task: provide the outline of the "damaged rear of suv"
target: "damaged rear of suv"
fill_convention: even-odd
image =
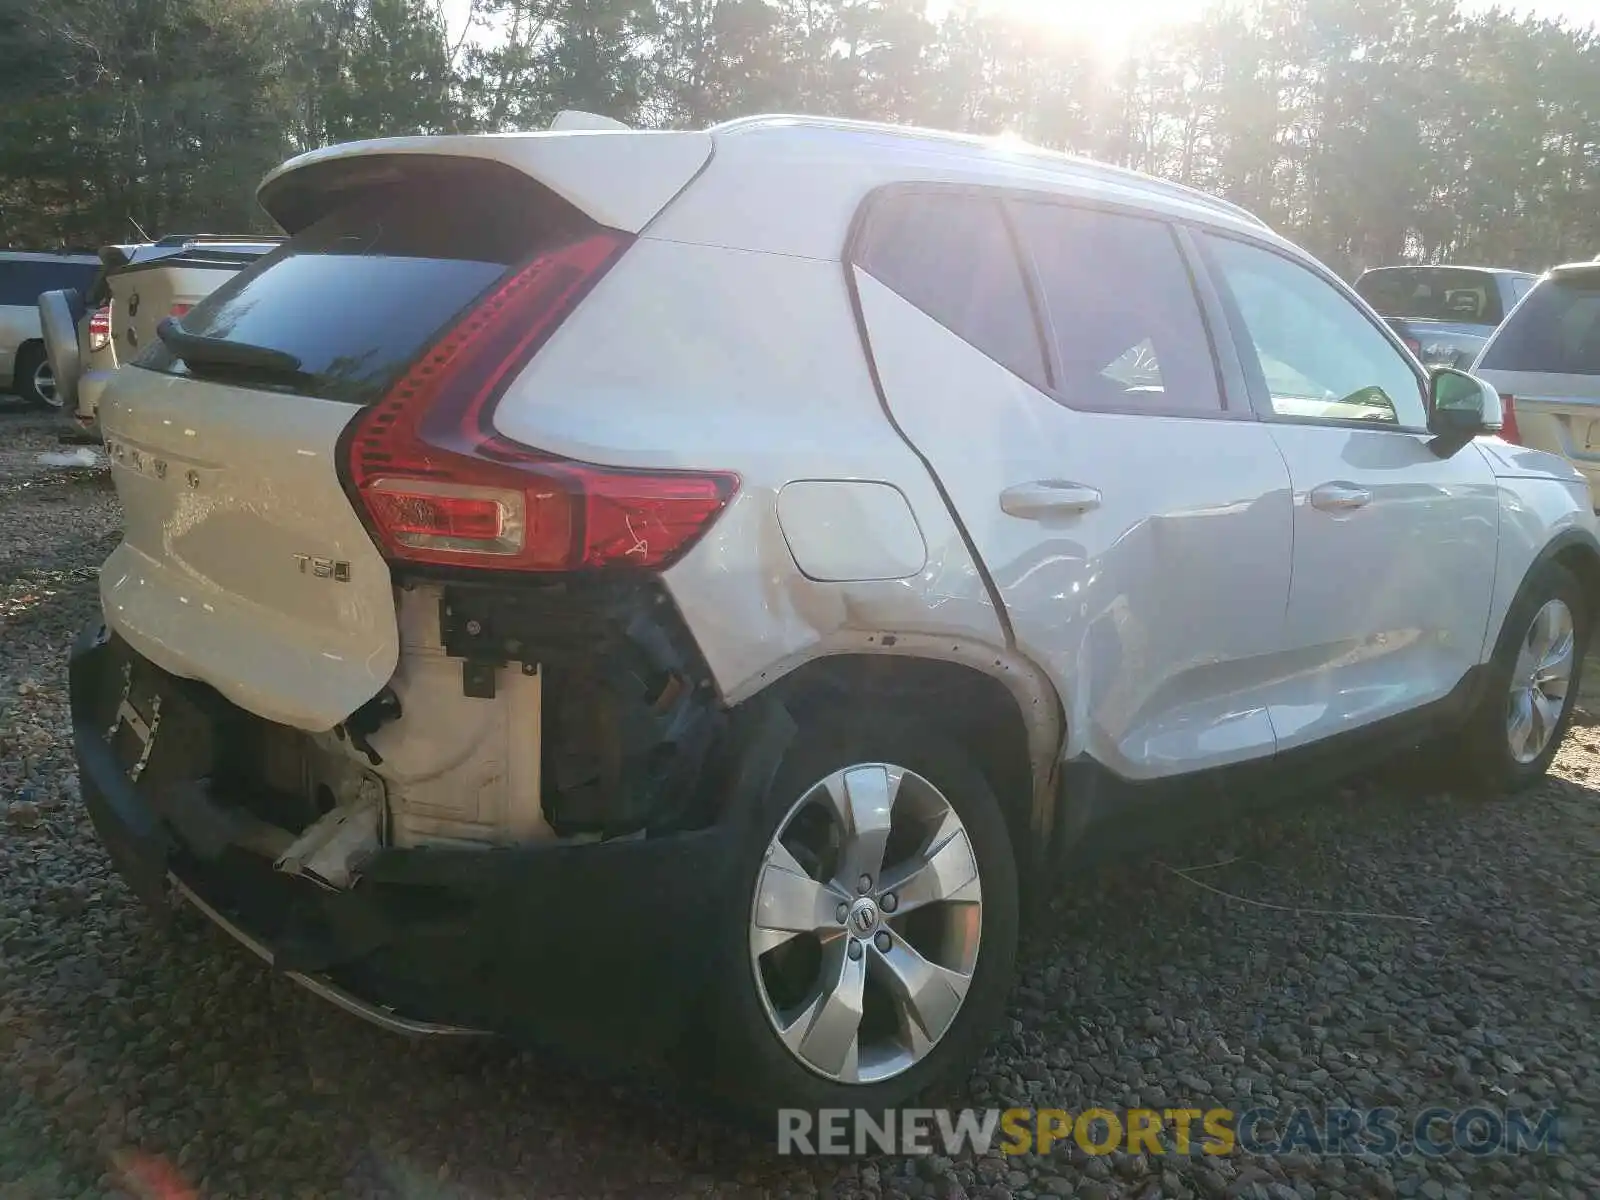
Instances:
[[[714,134],[586,131],[498,138],[399,138],[302,155],[265,180],[260,199],[290,237],[176,320],[106,388],[99,414],[127,526],[100,575],[104,622],[84,632],[71,658],[73,722],[86,799],[101,837],[138,895],[159,909],[181,893],[263,957],[342,1006],[398,1030],[581,1043],[624,1060],[683,1049],[714,1088],[747,1104],[897,1101],[971,1060],[998,1018],[1011,972],[1019,909],[1012,841],[1036,826],[1055,736],[1045,688],[1011,655],[983,580],[927,470],[884,417],[858,337],[838,254],[793,254],[755,232],[705,235],[748,172],[717,175]]]

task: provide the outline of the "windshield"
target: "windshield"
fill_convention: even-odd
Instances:
[[[1455,268],[1420,267],[1416,268],[1382,268],[1365,273],[1356,284],[1356,291],[1383,316],[1496,325],[1504,318],[1496,278],[1490,272]]]

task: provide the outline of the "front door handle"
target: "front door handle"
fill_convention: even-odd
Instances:
[[[1348,512],[1365,506],[1372,500],[1371,490],[1356,485],[1342,482],[1330,482],[1313,489],[1310,494],[1310,504],[1319,510],[1331,512]]]
[[[1000,493],[1000,507],[1009,515],[1029,519],[1082,513],[1099,507],[1102,497],[1098,489],[1066,481],[1043,480],[1013,486]]]

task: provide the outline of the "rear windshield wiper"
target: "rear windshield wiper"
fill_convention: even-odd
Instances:
[[[180,329],[176,318],[166,317],[158,324],[157,333],[161,341],[186,363],[196,366],[234,367],[285,375],[299,375],[302,369],[301,360],[292,354],[267,347],[190,333]]]

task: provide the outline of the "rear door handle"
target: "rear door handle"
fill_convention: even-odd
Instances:
[[[1310,504],[1319,510],[1331,512],[1348,512],[1363,507],[1371,501],[1372,495],[1370,490],[1352,484],[1339,482],[1330,482],[1313,489],[1310,494]]]
[[[1102,496],[1098,489],[1066,481],[1043,480],[1017,485],[1006,489],[1000,495],[1000,506],[1007,514],[1021,518],[1034,519],[1055,515],[1069,515],[1088,511],[1100,506]]]

